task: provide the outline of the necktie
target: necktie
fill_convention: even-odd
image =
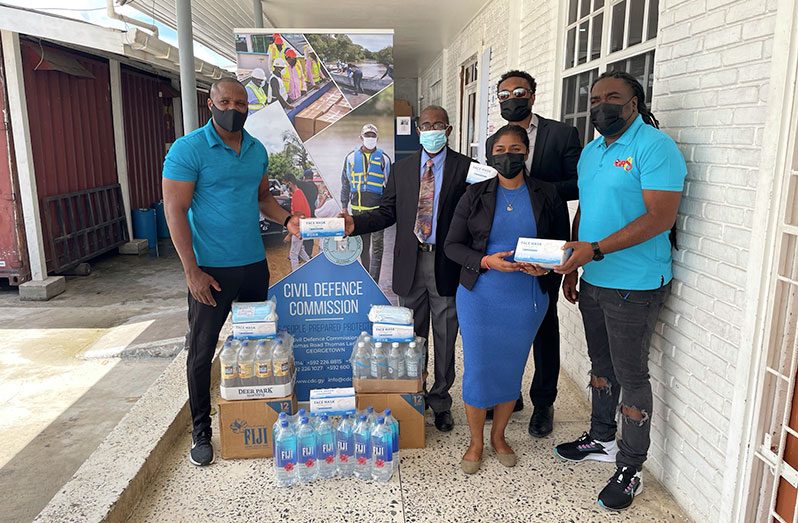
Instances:
[[[414,231],[416,236],[421,243],[425,243],[431,236],[435,186],[433,172],[433,160],[429,159],[425,164],[425,169],[421,178],[416,222]]]

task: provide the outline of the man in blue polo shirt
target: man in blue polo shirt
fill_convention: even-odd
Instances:
[[[212,464],[210,380],[211,364],[221,329],[230,311],[232,301],[259,301],[267,299],[269,273],[259,229],[259,211],[275,222],[284,224],[292,234],[299,234],[299,219],[282,208],[270,192],[267,174],[268,156],[263,145],[242,129],[248,114],[248,100],[245,88],[234,78],[223,78],[212,85],[208,102],[213,118],[204,126],[177,140],[171,147],[164,162],[163,175],[164,204],[171,237],[182,263],[188,287],[187,377],[193,426],[190,460],[196,466]]]
[[[669,293],[672,278],[671,231],[676,219],[686,174],[685,161],[673,140],[657,128],[658,123],[646,106],[643,88],[632,75],[619,71],[602,74],[591,88],[591,120],[602,136],[589,143],[583,150],[578,165],[580,203],[573,227],[573,240],[564,247],[575,249],[569,260],[555,271],[566,275],[563,284],[565,297],[572,303],[579,302],[591,364],[592,411],[590,431],[575,441],[558,445],[554,452],[561,458],[570,461],[596,460],[616,463],[616,472],[598,496],[598,503],[607,509],[620,510],[629,506],[642,487],[641,470],[649,449],[652,393],[648,369],[649,342],[659,314]],[[622,439],[616,443],[616,415],[621,394]],[[577,293],[578,267],[583,267],[583,275]]]

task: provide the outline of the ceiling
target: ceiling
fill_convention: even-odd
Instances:
[[[403,0],[399,2],[392,0],[263,0],[263,8],[266,27],[329,29],[391,29],[395,30],[394,43],[395,73],[397,77],[415,77],[432,62],[477,13],[487,0]],[[253,26],[253,0],[192,0],[195,39],[234,61],[233,29]],[[174,0],[128,0],[128,4],[147,14],[154,13],[155,17],[167,25],[176,27]]]

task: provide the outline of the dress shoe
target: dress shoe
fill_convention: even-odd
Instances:
[[[528,431],[531,436],[538,438],[542,438],[547,436],[553,431],[553,424],[554,410],[552,406],[546,407],[535,407],[528,426]]]
[[[446,410],[435,414],[435,426],[439,432],[448,432],[452,430],[454,426],[454,422],[450,411]]]
[[[497,456],[500,463],[504,466],[509,468],[514,467],[517,463],[517,455],[513,452],[509,454],[503,454],[497,452]]]

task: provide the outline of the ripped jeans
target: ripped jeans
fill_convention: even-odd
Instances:
[[[650,443],[650,423],[653,399],[648,366],[650,340],[660,312],[670,292],[671,284],[666,284],[658,289],[645,291],[613,289],[594,286],[581,279],[579,291],[579,308],[582,315],[591,366],[592,406],[590,436],[598,441],[609,441],[615,438],[617,429],[616,414],[621,400],[622,437],[616,462],[618,466],[629,466],[640,470],[646,458]]]

